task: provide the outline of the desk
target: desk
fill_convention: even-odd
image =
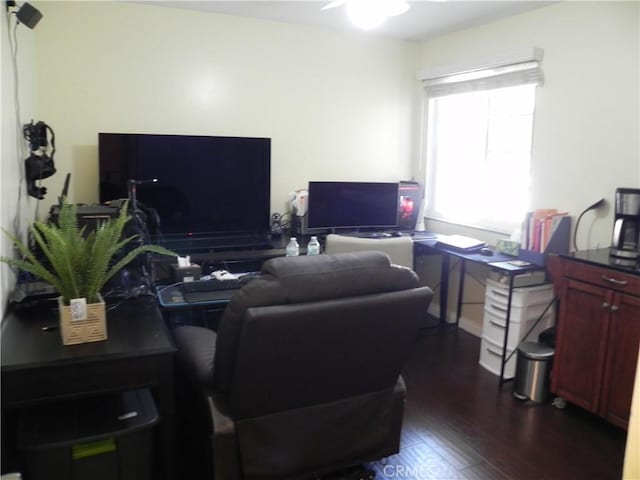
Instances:
[[[185,302],[181,288],[181,283],[177,283],[165,286],[156,286],[157,299],[169,328],[172,329],[182,325],[196,325],[205,327],[217,331],[222,314],[227,305],[238,289],[220,291],[211,293],[212,299],[207,301],[191,302]]]
[[[478,253],[468,253],[437,244],[438,238],[436,234],[430,238],[420,239],[417,235],[414,244],[414,252],[415,256],[427,254],[441,254],[441,277],[439,326],[447,326],[447,310],[450,260],[450,256],[460,259],[460,274],[457,300],[456,317],[454,325],[458,325],[461,314],[466,270],[466,262],[484,264],[506,276],[509,280],[509,290],[507,303],[506,324],[502,349],[501,369],[499,379],[499,386],[514,379],[513,378],[505,379],[504,375],[511,310],[514,281],[515,276],[535,271],[545,270],[544,266],[532,264],[524,266],[517,266],[505,263],[515,258],[494,252],[492,256],[485,256]]]
[[[503,264],[515,258],[494,252],[492,256],[485,256],[478,253],[463,252],[438,243],[439,235],[432,232],[403,232],[403,235],[411,235],[415,257],[423,255],[439,255],[441,259],[439,326],[447,326],[447,306],[448,302],[450,259],[454,257],[460,260],[460,274],[455,322],[452,324],[457,326],[460,320],[467,262],[482,264],[494,269],[507,276],[509,280],[509,288],[507,322],[503,346],[500,385],[512,379],[504,379],[504,367],[506,359],[506,347],[508,335],[514,276],[543,269],[544,267],[532,264],[527,266],[516,266]],[[223,252],[211,253],[191,258],[202,263],[232,270],[231,266],[237,264],[241,266],[239,271],[258,270],[264,260],[284,255],[284,249],[272,249],[263,251],[235,252]],[[211,302],[185,303],[182,299],[179,291],[173,286],[158,292],[158,298],[163,309],[168,315],[172,327],[178,324],[171,316],[171,312],[195,310],[207,312],[209,308],[222,311],[234,292],[219,292],[219,299]],[[352,232],[345,235],[371,237],[382,234],[377,232]],[[258,262],[247,268],[246,263],[251,261]],[[282,245],[286,244],[287,239],[283,237],[280,241]],[[169,280],[165,275],[164,281]]]
[[[146,296],[124,301],[107,314],[107,329],[109,340],[72,346],[63,346],[59,330],[43,331],[42,327],[58,324],[57,312],[52,305],[36,309],[16,309],[2,322],[1,355],[2,397],[3,420],[14,420],[2,427],[10,430],[11,422],[15,428],[15,414],[18,408],[72,398],[99,395],[104,393],[150,387],[154,394],[160,418],[157,433],[155,471],[154,478],[165,478],[169,480],[176,478],[174,450],[175,433],[173,375],[173,356],[175,349],[154,298]],[[3,470],[16,467],[3,455]],[[14,433],[7,430],[7,440]]]

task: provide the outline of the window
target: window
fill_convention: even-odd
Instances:
[[[532,135],[536,85],[540,79],[537,61],[426,80],[425,89],[427,97],[426,152],[427,217],[509,233],[521,223],[529,206],[529,188]]]

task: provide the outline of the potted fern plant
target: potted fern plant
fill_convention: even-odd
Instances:
[[[37,276],[49,283],[59,292],[60,326],[64,345],[103,340],[107,338],[105,304],[100,292],[107,282],[138,255],[145,252],[176,256],[174,252],[160,246],[147,244],[134,247],[120,259],[113,263],[115,255],[137,236],[122,238],[124,227],[131,217],[127,212],[127,201],[123,205],[118,216],[99,224],[96,229],[88,233],[78,225],[76,206],[63,202],[60,211],[57,224],[35,221],[30,228],[30,233],[41,254],[37,255],[14,235],[4,230],[4,232],[20,252],[21,258],[0,257],[0,261]]]

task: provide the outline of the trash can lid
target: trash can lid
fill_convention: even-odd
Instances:
[[[522,355],[528,358],[536,360],[548,360],[552,358],[554,354],[554,349],[546,345],[536,342],[524,342],[519,345],[518,350]]]

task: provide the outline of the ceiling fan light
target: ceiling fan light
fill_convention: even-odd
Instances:
[[[386,2],[367,0],[349,0],[346,5],[347,15],[351,22],[356,26],[364,30],[369,30],[382,25],[388,16],[386,12]]]

